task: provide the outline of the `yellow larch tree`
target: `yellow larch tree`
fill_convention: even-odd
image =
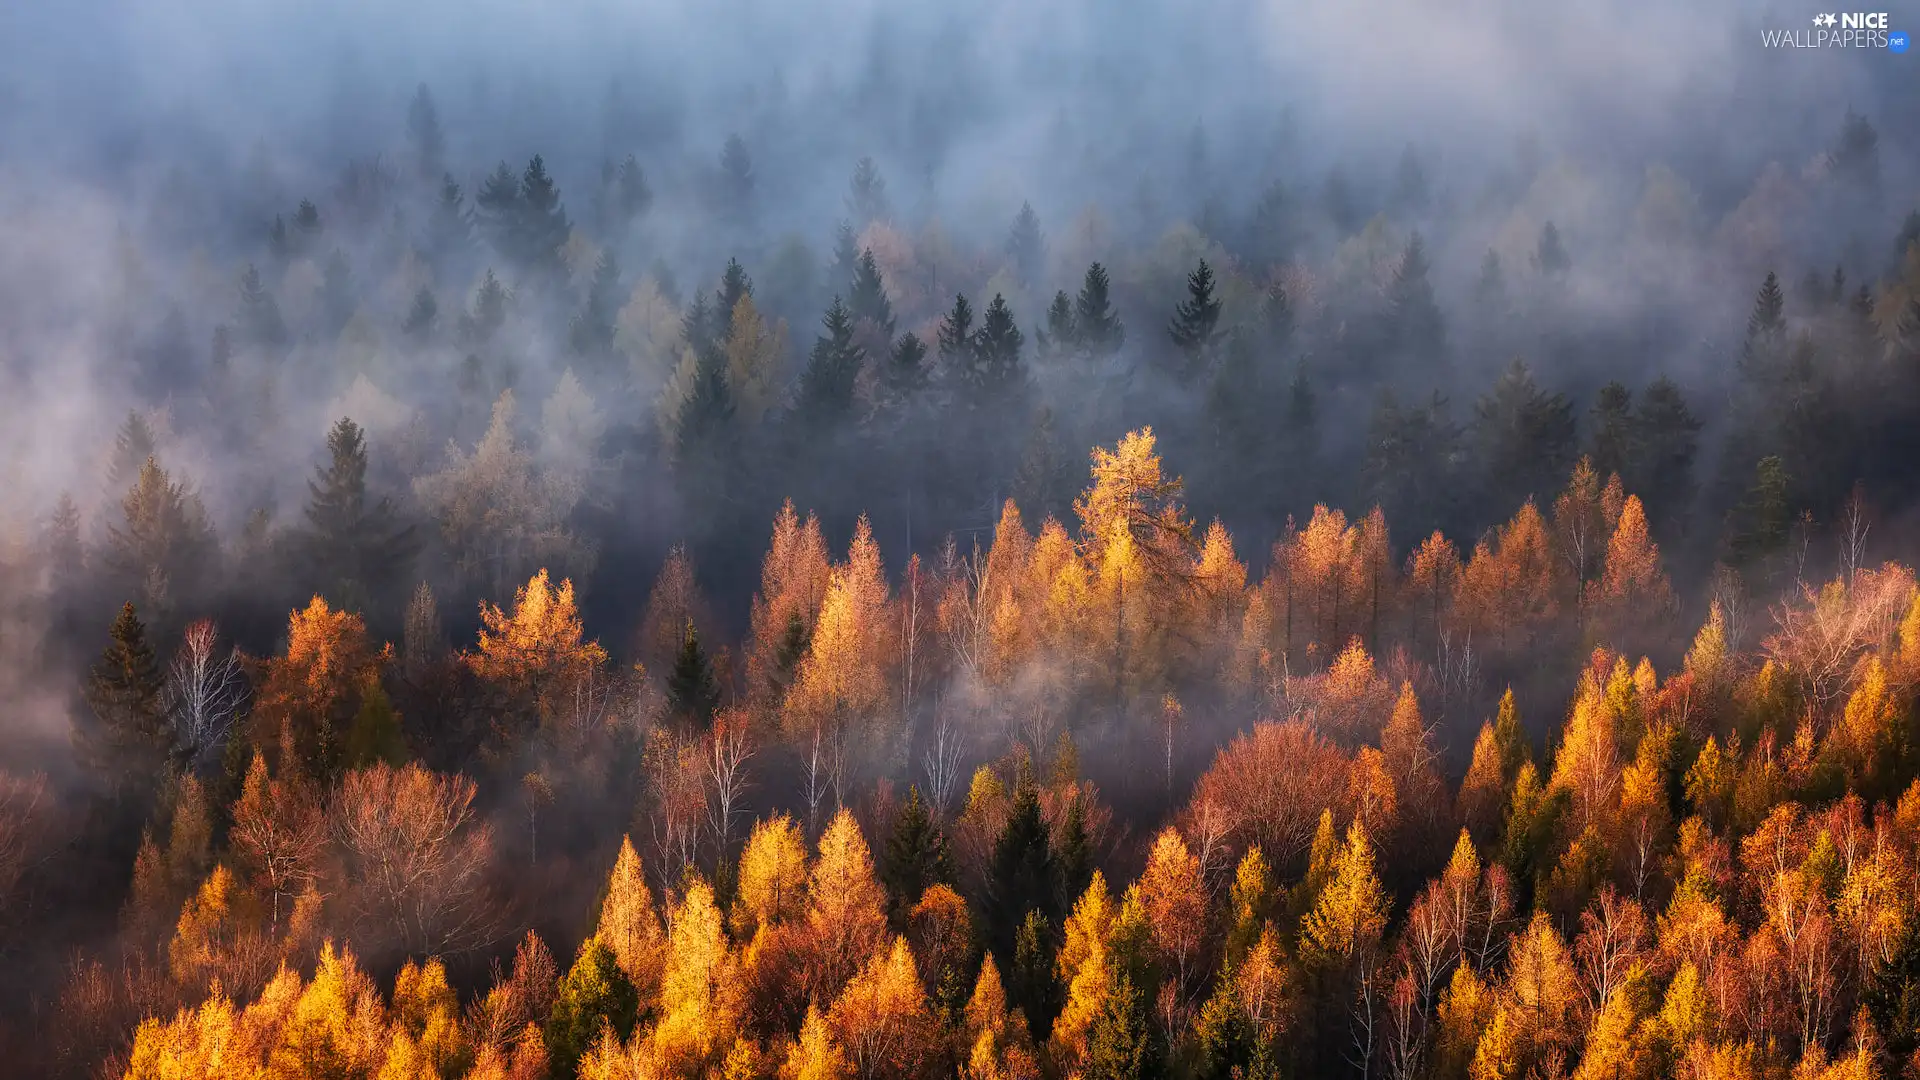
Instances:
[[[853,1076],[852,1069],[842,1049],[834,1042],[827,1022],[817,1009],[810,1007],[800,1029],[800,1037],[793,1045],[780,1071],[780,1080],[847,1080]]]
[[[480,609],[481,625],[477,650],[467,655],[467,661],[475,674],[507,689],[511,693],[551,710],[560,698],[604,667],[608,658],[605,649],[586,637],[570,579],[553,586],[544,567],[517,591],[511,613],[487,602]]]
[[[1476,642],[1485,642],[1502,652],[1531,643],[1536,626],[1558,612],[1560,591],[1550,536],[1544,519],[1532,501],[1526,502],[1511,521],[1494,531],[1490,540],[1480,541],[1461,575],[1455,602],[1465,626],[1473,633]]]
[[[876,878],[871,853],[851,813],[842,808],[822,835],[810,876],[805,920],[809,953],[808,983],[815,1001],[831,1002],[863,963],[880,947],[886,936],[885,895]]]
[[[383,656],[369,641],[363,620],[356,614],[331,608],[324,599],[316,595],[306,607],[290,613],[286,653],[265,662],[257,683],[259,689],[248,721],[250,742],[273,756],[282,775],[301,774],[329,777],[342,764],[347,733],[361,702],[362,690],[378,672]]]
[[[1365,826],[1356,820],[1349,828],[1346,842],[1335,859],[1331,877],[1301,925],[1301,954],[1308,963],[1327,969],[1339,968],[1365,958],[1377,947],[1386,924],[1387,898],[1375,872],[1373,847]]]
[[[1119,910],[1102,875],[1098,870],[1065,923],[1062,946],[1056,957],[1056,971],[1064,991],[1064,1005],[1053,1026],[1051,1038],[1054,1059],[1062,1069],[1071,1070],[1085,1060],[1094,1026],[1104,1010],[1114,978],[1108,944]]]
[[[1080,548],[1091,569],[1094,586],[1091,640],[1102,643],[1095,650],[1118,694],[1155,685],[1167,674],[1173,617],[1193,580],[1195,544],[1192,526],[1181,503],[1182,480],[1164,474],[1151,427],[1126,434],[1112,450],[1097,446],[1092,453],[1092,482],[1073,507],[1081,525]]]
[[[836,1042],[845,1049],[855,1076],[863,1080],[903,1080],[921,1074],[924,1064],[934,1057],[940,1030],[933,1016],[911,952],[904,939],[895,938],[890,949],[878,950],[838,995],[827,1018]]]
[[[1182,994],[1194,993],[1200,972],[1200,952],[1209,929],[1207,895],[1198,858],[1192,854],[1176,829],[1169,827],[1159,832],[1139,884],[1155,951]]]
[[[962,1015],[959,1046],[965,1055],[960,1069],[963,1080],[1038,1080],[1040,1069],[1026,1021],[1021,1013],[1009,1007],[997,966],[990,952],[983,960],[974,988]]]
[[[858,521],[846,564],[834,567],[808,647],[783,708],[789,729],[813,739],[828,752],[833,786],[839,795],[845,780],[847,742],[852,735],[876,723],[892,701],[888,672],[895,635],[887,614],[888,586],[878,547],[864,515]]]
[[[650,1037],[656,1054],[666,1069],[678,1075],[695,1075],[714,1063],[731,1046],[738,1031],[743,1005],[743,990],[736,958],[730,951],[711,886],[696,879],[671,915],[658,1010],[660,1020]]]
[[[596,939],[612,953],[616,963],[644,1002],[652,1000],[658,990],[667,944],[645,878],[644,867],[629,837],[623,836],[621,847],[609,877],[595,933]]]
[[[791,817],[785,814],[757,821],[740,858],[737,891],[732,922],[735,933],[742,939],[751,939],[760,927],[785,923],[796,919],[806,912],[808,874],[805,837]]]
[[[1597,585],[1597,596],[1590,606],[1610,634],[1627,634],[1653,626],[1674,607],[1673,591],[1661,566],[1659,547],[1651,540],[1644,510],[1638,496],[1627,496],[1605,551],[1604,573]]]
[[[753,601],[751,611],[751,643],[748,650],[748,670],[756,698],[776,701],[786,691],[804,655],[830,581],[830,559],[817,516],[810,513],[803,523],[789,499],[775,518],[771,543],[762,565],[760,588]]]
[[[1448,628],[1453,600],[1462,572],[1458,551],[1453,543],[1436,529],[1409,557],[1403,588],[1404,602],[1411,647],[1417,655],[1436,646]]]

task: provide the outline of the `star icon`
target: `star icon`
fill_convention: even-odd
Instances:
[[[1830,28],[1834,26],[1837,22],[1836,16],[1830,13],[1820,16],[1821,20],[1825,26]]]

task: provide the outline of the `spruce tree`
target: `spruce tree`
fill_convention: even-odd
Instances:
[[[620,272],[613,250],[609,247],[599,257],[583,308],[575,315],[570,328],[569,343],[575,354],[583,357],[604,359],[612,352],[615,336],[615,322],[620,302]]]
[[[500,161],[493,172],[484,179],[475,197],[476,215],[498,253],[511,262],[518,261],[518,240],[520,220],[520,180],[505,161]]]
[[[1098,359],[1117,353],[1125,338],[1124,328],[1109,301],[1110,284],[1107,272],[1099,262],[1089,265],[1075,303],[1074,320],[1076,343]]]
[[[870,320],[883,330],[890,339],[895,330],[895,319],[884,285],[883,279],[871,249],[865,249],[856,263],[852,286],[847,299],[847,306],[854,321]]]
[[[1429,279],[1429,266],[1421,235],[1416,231],[1411,236],[1388,288],[1388,299],[1391,312],[1393,343],[1397,348],[1433,355],[1442,350],[1444,327]]]
[[[424,343],[432,337],[438,322],[438,303],[430,287],[422,286],[416,293],[402,326],[403,333],[416,343]]]
[[[642,168],[634,155],[629,154],[621,164],[615,183],[615,204],[618,211],[620,227],[627,228],[646,215],[653,202],[653,193]]]
[[[1066,815],[1054,840],[1054,860],[1059,879],[1060,910],[1068,910],[1072,903],[1089,887],[1095,867],[1091,841],[1088,831],[1084,796],[1076,792],[1068,803]]]
[[[1474,433],[1485,498],[1482,509],[1488,515],[1506,515],[1530,496],[1545,502],[1558,489],[1571,469],[1575,447],[1575,426],[1572,403],[1563,395],[1539,389],[1526,362],[1516,359],[1475,406]]]
[[[550,1015],[541,1034],[550,1058],[550,1067],[555,1080],[571,1080],[576,1076],[580,1058],[591,1049],[605,1028],[624,1041],[636,1024],[641,1006],[637,990],[619,967],[612,951],[596,937],[585,940],[571,969],[559,984]]]
[[[914,399],[927,384],[928,376],[925,361],[928,347],[914,334],[910,332],[900,336],[889,352],[888,361],[882,372],[883,382],[889,394],[898,401],[903,402]]]
[[[755,176],[751,157],[743,140],[736,134],[728,136],[720,156],[720,170],[715,195],[722,220],[734,226],[746,226],[753,218],[755,188]]]
[[[466,205],[461,186],[448,174],[442,178],[439,197],[436,202],[428,225],[428,250],[436,264],[443,265],[465,258],[471,250],[473,237],[472,216]]]
[[[1638,463],[1623,478],[1629,490],[1641,496],[1648,516],[1658,530],[1670,530],[1680,525],[1694,494],[1694,465],[1702,423],[1691,412],[1677,384],[1664,376],[1648,386],[1642,394],[1633,422],[1633,443],[1639,454]]]
[[[994,845],[989,864],[984,913],[989,940],[1003,957],[1012,955],[1015,937],[1028,912],[1037,912],[1050,921],[1057,916],[1057,884],[1051,851],[1049,830],[1040,809],[1038,788],[1029,762],[1022,759],[1007,819]]]
[[[276,301],[264,284],[257,267],[249,263],[242,273],[239,284],[239,305],[235,320],[247,341],[257,347],[276,347],[286,342],[286,328]]]
[[[1209,265],[1203,259],[1187,279],[1187,299],[1177,304],[1175,314],[1168,327],[1169,338],[1182,355],[1184,361],[1175,373],[1182,379],[1190,379],[1205,366],[1207,351],[1214,342],[1223,302],[1215,296],[1215,278]]]
[[[1006,990],[1011,1005],[1016,1006],[1030,1022],[1036,1037],[1043,1037],[1051,1027],[1060,1009],[1060,984],[1055,969],[1059,949],[1058,936],[1052,922],[1038,910],[1031,910],[1026,913],[1014,935],[1010,961],[1001,965],[1007,972]]]
[[[1045,240],[1038,217],[1029,203],[1024,202],[1011,227],[1006,245],[1006,253],[1023,285],[1031,287],[1043,277],[1045,258]]]
[[[957,879],[947,839],[929,812],[916,786],[911,787],[907,799],[896,814],[880,867],[880,877],[889,894],[897,922],[903,921],[904,914],[911,909],[928,887],[937,884],[951,884]]]
[[[390,498],[370,499],[367,489],[368,458],[363,430],[349,418],[341,418],[330,431],[327,439],[328,459],[309,482],[304,543],[315,586],[337,606],[363,610],[385,597],[409,574],[418,547],[413,527],[403,522]]]
[[[1749,565],[1782,548],[1786,543],[1791,523],[1788,475],[1780,456],[1768,456],[1760,460],[1755,467],[1754,480],[1745,497],[1730,515],[1728,542],[1730,561],[1737,566]]]
[[[526,270],[551,282],[558,282],[565,270],[561,252],[571,233],[571,226],[557,187],[546,169],[542,156],[535,154],[521,177],[518,201],[515,208],[517,221],[516,248],[521,264]]]
[[[964,294],[957,294],[953,306],[939,324],[936,335],[940,359],[947,365],[949,371],[960,372],[970,366],[970,354],[974,348],[973,309]]]
[[[356,769],[378,763],[399,767],[407,761],[408,755],[400,718],[378,676],[369,677],[362,689],[360,704],[348,730],[345,748],[345,768]]]
[[[132,486],[145,462],[156,455],[156,446],[153,432],[145,417],[137,411],[131,409],[115,435],[114,446],[108,464],[106,483],[108,493],[116,499],[122,495]]]
[[[1072,473],[1061,446],[1051,408],[1042,407],[1023,452],[1014,481],[1012,495],[1017,505],[1036,515],[1058,515],[1070,499]]]
[[[997,293],[986,310],[972,350],[972,366],[968,372],[970,384],[978,394],[978,400],[1000,401],[1016,391],[1024,380],[1021,351],[1024,339],[1003,296]]]
[[[83,765],[95,776],[104,792],[131,809],[144,808],[157,791],[174,745],[162,710],[162,674],[133,603],[125,603],[109,630],[109,643],[93,667],[84,692],[92,720],[75,726],[76,754]]]
[[[730,332],[733,315],[740,301],[753,295],[753,282],[736,258],[730,258],[722,276],[711,311],[712,324],[709,333],[716,340],[724,340]]]
[[[1474,302],[1483,313],[1495,315],[1505,314],[1507,310],[1507,296],[1504,275],[1498,254],[1489,247],[1483,258],[1474,288]]]
[[[1090,1034],[1087,1065],[1082,1074],[1085,1080],[1148,1080],[1162,1075],[1158,1038],[1150,1025],[1151,1016],[1144,989],[1137,985],[1132,975],[1123,970],[1116,978]]]
[[[1753,309],[1748,318],[1740,365],[1742,376],[1760,383],[1778,377],[1784,360],[1784,348],[1786,333],[1784,292],[1776,274],[1770,270],[1757,293]]]
[[[851,290],[860,256],[855,231],[851,225],[843,222],[836,229],[833,259],[827,275],[831,291]]]
[[[1559,231],[1553,222],[1549,221],[1543,226],[1534,255],[1535,270],[1544,277],[1552,279],[1564,278],[1571,268],[1571,261],[1562,241]]]
[[[488,341],[505,323],[509,303],[512,298],[511,293],[499,280],[492,269],[488,267],[474,297],[471,321],[475,340],[482,343]]]
[[[863,226],[874,221],[889,218],[891,211],[886,192],[886,183],[872,157],[862,157],[856,164],[850,183],[850,187],[846,202],[847,210],[853,221]]]
[[[1046,311],[1046,331],[1037,334],[1038,346],[1043,353],[1059,353],[1073,349],[1078,343],[1074,327],[1072,301],[1064,290],[1059,290]]]
[[[337,247],[329,255],[324,266],[319,305],[320,330],[323,338],[330,339],[336,337],[352,318],[357,306],[357,299],[350,266],[344,254]]]
[[[1602,477],[1616,473],[1624,478],[1637,474],[1640,455],[1638,451],[1632,406],[1632,393],[1624,384],[1612,380],[1598,391],[1590,416],[1591,439],[1590,455],[1594,469]]]
[[[832,424],[851,411],[856,380],[865,358],[864,348],[854,343],[853,319],[848,309],[837,295],[823,319],[824,334],[816,340],[800,378],[798,407],[802,415],[815,424]]]
[[[1291,220],[1291,205],[1284,185],[1276,179],[1264,190],[1254,208],[1250,230],[1249,252],[1255,265],[1272,266],[1284,263],[1292,253]]]
[[[696,627],[690,619],[686,623],[683,641],[667,680],[666,687],[669,707],[673,713],[694,730],[705,730],[710,728],[720,701],[720,691],[709,660],[700,642]]]

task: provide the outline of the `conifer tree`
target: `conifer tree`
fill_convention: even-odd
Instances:
[[[1011,227],[1006,245],[1006,253],[1022,283],[1030,288],[1039,282],[1044,272],[1046,245],[1038,217],[1029,203],[1024,202]]]
[[[402,332],[416,343],[424,343],[432,337],[438,322],[438,303],[430,287],[422,286],[415,294],[402,325]]]
[[[1087,888],[1095,871],[1093,849],[1088,831],[1084,796],[1076,792],[1068,802],[1066,813],[1054,840],[1053,860],[1060,884],[1059,895],[1060,910],[1066,910]]]
[[[1571,403],[1564,395],[1539,389],[1526,362],[1516,359],[1475,405],[1474,434],[1486,496],[1486,509],[1499,513],[1531,496],[1546,498],[1570,471],[1575,445],[1575,429]]]
[[[511,296],[510,292],[499,280],[492,269],[488,267],[474,296],[471,320],[476,340],[483,343],[488,340],[504,325]]]
[[[1484,255],[1474,286],[1473,296],[1476,306],[1484,313],[1494,315],[1506,315],[1508,300],[1503,269],[1499,255],[1490,247]]]
[[[521,178],[516,207],[515,249],[523,268],[550,283],[557,283],[563,274],[564,266],[561,251],[571,232],[571,224],[561,200],[559,189],[547,171],[543,158],[536,154],[530,160]]]
[[[715,294],[715,302],[707,314],[711,321],[705,332],[713,340],[724,338],[730,329],[732,319],[740,301],[753,296],[753,283],[736,257],[730,258],[722,275],[720,285]]]
[[[358,305],[351,268],[343,252],[336,248],[329,255],[324,265],[318,308],[319,327],[322,337],[336,337],[352,318]]]
[[[912,907],[930,885],[954,883],[955,872],[947,839],[929,812],[916,784],[910,788],[907,800],[896,814],[880,870],[881,879],[888,891],[891,906],[897,917]]]
[[[1590,413],[1591,445],[1590,457],[1593,469],[1599,476],[1620,475],[1623,479],[1633,474],[1639,462],[1638,448],[1634,445],[1636,433],[1633,429],[1632,393],[1624,384],[1613,380],[1600,388]]]
[[[972,343],[968,366],[962,369],[962,381],[974,403],[983,404],[1002,402],[1017,392],[1025,380],[1021,351],[1024,339],[1003,296],[997,293],[984,314],[981,326]]]
[[[583,308],[574,317],[570,328],[569,343],[574,353],[585,357],[604,358],[611,354],[615,333],[615,320],[620,302],[620,272],[614,252],[609,248],[602,252],[595,269]]]
[[[1571,268],[1571,261],[1562,241],[1559,231],[1553,222],[1548,221],[1542,229],[1533,258],[1535,270],[1544,277],[1551,279],[1564,278]]]
[[[850,223],[842,222],[836,229],[833,256],[828,275],[829,286],[832,291],[840,292],[851,288],[861,252],[857,242],[855,230]]]
[[[434,99],[426,83],[420,83],[408,109],[407,129],[416,175],[425,182],[444,174],[445,160],[445,138]]]
[[[994,844],[989,867],[985,916],[989,939],[1003,955],[1011,955],[1017,930],[1031,910],[1047,918],[1054,917],[1057,888],[1048,827],[1041,813],[1038,788],[1029,763],[1023,758],[1006,822]]]
[[[1431,355],[1441,351],[1444,341],[1444,326],[1429,279],[1429,264],[1420,232],[1415,231],[1410,238],[1388,288],[1388,301],[1390,306],[1395,347],[1407,350],[1414,350]]]
[[[696,627],[690,619],[686,623],[682,646],[676,656],[666,684],[669,707],[676,716],[696,730],[704,730],[711,725],[720,700],[720,691],[709,660],[700,642]]]
[[[882,371],[882,380],[889,394],[898,402],[908,402],[915,398],[928,383],[928,374],[925,362],[928,347],[914,334],[910,332],[903,335],[895,342],[888,355],[888,362]]]
[[[752,161],[744,140],[737,134],[728,137],[721,151],[718,181],[715,191],[719,211],[724,222],[738,227],[748,225],[753,218],[756,178]]]
[[[1729,515],[1728,550],[1736,565],[1750,564],[1778,550],[1785,545],[1791,523],[1791,510],[1789,500],[1789,477],[1779,456],[1767,456],[1756,464],[1753,481],[1745,497]]]
[[[891,338],[895,328],[895,319],[880,270],[870,248],[863,251],[856,263],[852,284],[847,300],[848,309],[854,321],[870,320]]]
[[[1116,352],[1124,342],[1124,329],[1109,300],[1110,283],[1107,271],[1099,262],[1089,264],[1074,306],[1075,343],[1097,358],[1103,358]]]
[[[877,165],[871,157],[864,156],[856,163],[846,201],[847,210],[853,221],[863,226],[877,220],[884,220],[892,215],[886,192],[886,184]]]
[[[937,344],[940,358],[950,370],[963,371],[970,365],[970,354],[974,347],[973,310],[964,294],[957,294],[953,306],[942,319],[937,330]]]
[[[1169,324],[1168,332],[1173,344],[1184,356],[1183,365],[1177,372],[1182,378],[1192,378],[1204,365],[1206,352],[1214,342],[1223,302],[1215,296],[1215,278],[1209,265],[1203,259],[1187,279],[1187,299],[1177,304],[1175,315]]]
[[[1664,376],[1645,388],[1633,419],[1631,444],[1638,455],[1634,466],[1621,475],[1628,489],[1641,495],[1656,530],[1677,528],[1694,492],[1693,468],[1702,424],[1690,411],[1678,385]]]
[[[483,180],[475,198],[476,215],[498,253],[512,262],[518,260],[517,238],[519,226],[521,193],[520,180],[504,160]]]
[[[1059,290],[1046,311],[1046,332],[1036,334],[1038,347],[1044,352],[1062,352],[1075,348],[1078,342],[1073,320],[1072,302],[1064,290]]]
[[[353,608],[364,608],[389,595],[401,580],[409,574],[418,546],[413,526],[402,522],[390,498],[370,498],[367,488],[368,457],[363,430],[349,418],[341,418],[332,428],[327,439],[328,460],[308,483],[306,545],[316,586],[338,603]]]
[[[428,252],[436,263],[444,267],[447,263],[463,259],[470,252],[472,244],[472,215],[466,206],[462,188],[449,173],[442,178],[439,195],[428,224]]]
[[[236,314],[236,322],[245,340],[256,347],[273,348],[285,344],[287,337],[286,327],[276,300],[264,284],[257,267],[249,263],[241,275],[239,283],[239,305]]]
[[[629,154],[620,165],[615,184],[615,205],[618,211],[620,227],[627,228],[646,215],[653,202],[653,193],[642,168],[634,155]]]
[[[1161,1075],[1161,1055],[1158,1039],[1151,1026],[1150,1006],[1143,988],[1124,970],[1118,976],[1106,997],[1105,1005],[1092,1029],[1085,1070],[1080,1074],[1088,1080],[1148,1080]]]
[[[610,1028],[617,1038],[624,1039],[633,1031],[640,1005],[635,989],[619,967],[612,951],[596,938],[589,938],[581,947],[572,967],[561,981],[542,1034],[554,1076],[563,1080],[574,1078],[581,1059],[600,1036],[603,1028]]]
[[[107,468],[106,485],[108,494],[116,499],[123,495],[136,480],[144,464],[157,453],[154,434],[145,417],[138,410],[131,410],[117,431]]]
[[[343,764],[349,769],[357,769],[380,762],[396,767],[403,765],[408,757],[406,744],[401,727],[400,718],[377,676],[366,680],[361,693],[360,705],[348,730]]]
[[[824,332],[816,341],[801,375],[797,402],[800,413],[812,423],[824,426],[835,423],[851,411],[856,380],[865,359],[865,350],[854,342],[853,315],[837,295],[822,321]]]
[[[84,694],[92,722],[75,725],[76,754],[101,784],[103,790],[130,810],[139,811],[153,796],[167,763],[171,740],[161,706],[162,678],[155,656],[133,603],[124,604],[109,631],[109,643],[92,669]]]

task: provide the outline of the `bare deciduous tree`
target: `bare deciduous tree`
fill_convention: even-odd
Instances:
[[[340,857],[339,891],[361,941],[368,944],[396,945],[415,955],[458,953],[482,946],[492,939],[493,909],[483,881],[492,859],[491,828],[478,820],[473,804],[475,784],[463,776],[442,776],[412,763],[398,769],[379,764],[347,775],[335,797],[329,819]]]
[[[714,838],[716,865],[725,865],[731,854],[731,822],[743,812],[744,795],[749,783],[746,767],[754,752],[750,731],[750,717],[743,709],[727,709],[717,716],[712,729],[705,738],[704,762],[710,787],[709,813],[711,830]]]
[[[232,649],[220,650],[216,624],[206,618],[188,625],[167,673],[165,711],[173,730],[175,751],[190,770],[208,763],[217,753],[245,703],[248,686],[237,657]]]

